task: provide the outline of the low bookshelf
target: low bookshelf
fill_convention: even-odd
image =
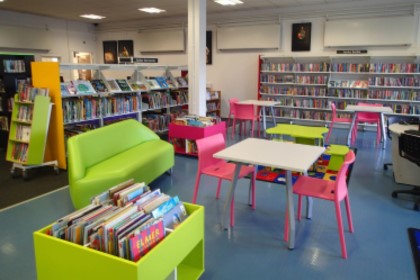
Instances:
[[[132,280],[165,279],[176,270],[176,279],[199,279],[204,271],[204,207],[195,204],[183,203],[188,213],[188,218],[136,263],[131,261],[48,235],[51,224],[33,233],[34,241],[37,276],[37,280],[52,279],[72,280],[77,279],[119,279]]]
[[[226,134],[226,122],[220,122],[210,126],[202,127],[186,125],[180,125],[173,123],[169,124],[168,138],[169,142],[174,145],[175,153],[183,155],[197,156],[197,151],[195,143],[195,140],[221,133],[225,136]]]

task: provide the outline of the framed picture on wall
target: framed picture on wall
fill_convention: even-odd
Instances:
[[[308,23],[300,23],[292,24],[292,51],[310,51],[311,41],[311,24],[310,22]]]
[[[117,41],[103,41],[104,62],[106,64],[117,64],[118,62],[118,54],[117,50],[118,44],[117,46]]]
[[[118,56],[121,57],[133,57],[134,55],[134,53],[133,40],[119,40],[118,43]]]
[[[206,31],[206,64],[212,64],[212,31]]]

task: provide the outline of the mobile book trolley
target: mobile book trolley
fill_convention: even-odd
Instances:
[[[6,160],[13,162],[11,170],[12,177],[16,176],[15,170],[18,169],[22,170],[22,175],[24,179],[28,179],[28,170],[44,166],[53,166],[55,172],[59,174],[58,162],[55,160],[44,162],[44,157],[50,120],[51,111],[53,106],[48,95],[48,90],[44,89],[28,87],[25,93],[19,93],[15,95],[8,144]]]
[[[173,232],[168,235],[150,251],[136,262],[131,261],[48,235],[49,225],[33,233],[34,241],[37,276],[37,280],[54,279],[70,280],[77,279],[108,279],[112,280],[119,279],[131,280],[158,279],[164,279],[173,274],[175,279],[198,279],[204,271],[204,207],[195,204],[183,203],[188,213],[188,218],[179,225]]]

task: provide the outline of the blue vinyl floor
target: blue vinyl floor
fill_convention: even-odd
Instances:
[[[220,218],[228,183],[223,183],[221,199],[215,200],[216,179],[203,178],[197,202],[205,206],[205,272],[201,279],[385,279],[417,279],[416,273],[407,233],[407,227],[420,227],[420,212],[412,211],[413,203],[410,196],[397,199],[391,197],[392,190],[408,188],[394,182],[391,168],[387,171],[383,171],[383,163],[391,161],[391,140],[385,150],[375,146],[375,132],[360,132],[356,144],[358,151],[349,189],[355,232],[352,234],[348,232],[347,219],[344,218],[348,260],[342,260],[333,203],[315,200],[312,220],[303,219],[296,223],[296,245],[293,251],[288,250],[283,238],[285,212],[286,208],[286,194],[284,186],[262,182],[257,182],[257,207],[254,212],[247,204],[247,192],[248,180],[239,181],[235,202],[236,224],[230,235],[220,228]],[[32,233],[73,210],[67,187],[7,209],[0,211],[0,280],[27,280],[36,279],[36,268],[34,254]],[[176,156],[176,162],[172,176],[164,175],[151,185],[171,195],[179,195],[182,201],[191,201],[197,166],[197,159],[188,157]],[[334,129],[330,142],[340,144],[345,144],[346,129]]]

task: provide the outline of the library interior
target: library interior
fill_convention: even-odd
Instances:
[[[220,0],[92,1],[75,0],[67,3],[45,0],[27,5],[21,0],[0,0],[0,279],[258,279],[420,279],[420,0],[323,0]]]

